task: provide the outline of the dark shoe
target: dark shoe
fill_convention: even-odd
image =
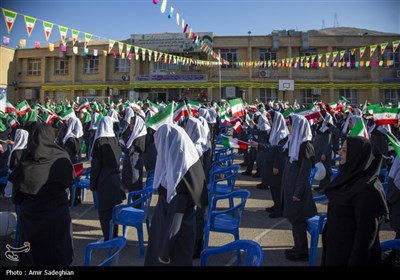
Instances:
[[[300,254],[294,253],[290,253],[285,255],[286,259],[293,261],[303,261],[305,262],[309,261],[309,255],[307,254]]]
[[[285,255],[289,254],[293,254],[294,252],[294,248],[289,248],[291,249],[285,249],[284,254],[285,252]]]
[[[274,206],[270,207],[265,208],[266,213],[267,212],[271,212],[270,213],[274,211],[275,207],[274,209]]]
[[[260,178],[260,176],[261,178],[260,173],[256,173],[251,177],[256,178]]]
[[[248,172],[247,171],[240,173],[245,176],[252,176],[252,172]]]
[[[267,190],[268,188],[268,186],[266,186],[261,183],[257,185],[256,186],[257,189],[262,189]]]
[[[269,216],[271,218],[277,218],[282,217],[282,213],[275,211],[274,211],[270,213]]]

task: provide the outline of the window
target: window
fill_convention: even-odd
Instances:
[[[69,63],[68,59],[60,58],[56,58],[55,61],[55,74],[58,75],[67,75],[69,71]]]
[[[394,54],[393,52],[393,48],[386,47],[384,54],[382,55],[382,59],[384,63],[383,67],[389,67],[400,68],[400,48],[397,48],[396,52]],[[393,61],[394,64],[388,65],[387,64],[388,61]]]
[[[99,58],[94,56],[89,56],[84,59],[84,73],[98,73],[99,71]]]
[[[28,59],[28,68],[27,75],[37,75],[35,76],[41,75],[41,59]]]
[[[234,63],[232,62],[237,62],[237,49],[221,49],[221,58],[229,62],[230,62],[230,64],[228,65],[222,64],[221,68],[238,68],[237,65],[231,63]]]
[[[398,104],[399,101],[400,103],[400,90],[398,89],[385,89],[384,94],[384,102],[385,104],[392,103],[392,105],[394,105]]]
[[[343,55],[342,60],[340,60],[340,51],[343,51],[341,50],[337,50],[339,51],[338,56],[339,62],[344,62],[344,65],[338,69],[354,69],[355,67],[355,62],[356,60],[355,55],[355,51],[354,54],[351,54],[351,51],[347,50],[345,50],[345,52]]]
[[[261,88],[260,91],[260,97],[259,101],[265,104],[266,103],[270,102],[268,101],[278,100],[278,97],[276,89],[266,88]]]
[[[354,89],[342,89],[340,90],[339,91],[339,96],[342,96],[349,100],[349,104],[348,102],[347,105],[358,105],[357,91]]]
[[[161,61],[157,61],[159,62],[153,62],[153,69],[154,71],[158,71],[165,72],[166,70],[166,64],[163,62]]]
[[[320,101],[322,96],[313,94],[314,93],[313,89],[302,89],[301,92],[301,97],[300,104],[307,104],[307,105],[312,103],[316,101]]]
[[[116,72],[129,73],[130,71],[130,60],[126,58],[124,59],[118,56],[118,57],[114,59],[114,71]]]
[[[271,61],[276,60],[276,52],[272,52],[272,50],[270,48],[266,49],[264,48],[259,49],[259,51],[260,56],[259,57],[260,61]],[[262,65],[261,68],[268,66],[266,65]]]

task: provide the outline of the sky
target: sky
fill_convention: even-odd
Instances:
[[[157,4],[150,0],[0,0],[0,6],[18,13],[16,21],[10,33],[8,33],[3,16],[0,22],[0,41],[5,35],[11,39],[9,46],[16,47],[20,39],[26,39],[27,47],[33,47],[35,41],[40,41],[42,45],[47,44],[43,29],[43,20],[81,31],[79,38],[83,38],[83,32],[93,34],[92,39],[115,40],[121,40],[128,39],[131,34],[174,33],[182,33],[182,27],[176,23],[176,12],[180,14],[180,23],[183,18],[188,26],[188,31],[192,28],[194,32],[212,32],[218,36],[231,35],[247,36],[250,31],[252,35],[269,35],[273,30],[294,29],[300,31],[333,27],[353,27],[385,32],[400,34],[400,0],[374,0],[370,1],[352,0],[208,0],[168,0],[165,13],[161,13],[161,3],[166,0],[159,0]],[[20,14],[27,15],[38,19],[30,38],[26,31],[24,19]],[[60,40],[59,26],[54,26],[49,42],[55,42]],[[171,5],[174,9],[173,18],[168,18]],[[69,29],[67,37],[72,36]]]

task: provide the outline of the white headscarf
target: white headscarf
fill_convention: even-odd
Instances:
[[[63,144],[65,144],[68,139],[72,137],[73,138],[79,138],[83,136],[83,129],[81,121],[76,117],[74,116],[68,119],[68,126],[67,131],[63,139]]]
[[[204,127],[200,120],[192,117],[189,117],[186,124],[185,129],[186,132],[192,141],[195,146],[200,157],[203,153],[208,150],[208,146],[207,143],[208,141],[207,136],[205,132]]]
[[[135,114],[133,110],[129,105],[125,110],[124,120],[129,124],[130,123],[130,119],[135,116]]]
[[[199,155],[193,143],[183,128],[175,124],[162,124],[157,130],[154,135],[155,146],[157,150],[157,154],[154,178],[154,188],[157,189],[161,185],[167,189],[167,201],[169,204],[176,194],[176,187],[189,169],[194,164],[199,160]]]
[[[89,130],[97,130],[98,127],[96,125],[97,119],[99,115],[99,113],[95,111],[95,112],[92,113],[91,117],[91,121],[90,125]]]
[[[205,118],[201,116],[198,117],[198,118],[201,122],[203,126],[208,142],[209,141],[211,140],[211,135],[209,127],[207,122]],[[209,143],[207,143],[207,147],[210,148]]]
[[[331,123],[329,124],[334,125],[333,120],[333,119],[330,113],[326,112],[326,115],[325,115],[323,123],[319,129],[319,131],[323,133],[327,131],[330,128],[327,125],[327,123]]]
[[[108,137],[115,137],[115,134],[113,128],[113,121],[110,116],[106,116],[101,119],[96,132],[93,143],[99,138]]]
[[[259,118],[258,119],[257,128],[261,131],[266,131],[268,132],[271,128],[271,127],[267,118],[265,115],[261,114]]]
[[[8,166],[9,166],[12,153],[17,150],[22,150],[27,148],[29,133],[29,132],[23,129],[17,129],[15,135],[14,140],[14,144],[12,148],[11,149],[8,160]]]
[[[399,156],[396,156],[394,161],[392,165],[388,176],[394,180],[393,182],[395,186],[399,191],[400,189],[400,160]]]
[[[300,145],[306,141],[311,141],[312,135],[311,129],[309,123],[305,117],[300,115],[293,114],[289,117],[292,119],[292,129],[289,135],[289,138],[287,144],[289,150],[289,154],[290,162],[297,161],[299,156]]]
[[[199,108],[199,116],[203,117],[207,122],[207,123],[211,123],[211,117],[209,113],[209,110],[206,108]]]
[[[131,146],[134,140],[139,137],[147,134],[147,131],[144,120],[139,116],[137,116],[136,115],[134,128],[127,143],[126,147],[129,149]]]
[[[280,141],[288,136],[289,134],[288,128],[287,128],[285,120],[283,116],[280,112],[276,111],[274,113],[274,118],[270,135],[269,141],[271,145],[278,145]]]
[[[212,107],[208,109],[209,114],[210,118],[210,123],[216,123],[217,114],[216,110]]]
[[[112,118],[113,122],[114,123],[119,122],[119,116],[118,112],[114,109],[110,109],[108,113],[108,117],[109,116]]]

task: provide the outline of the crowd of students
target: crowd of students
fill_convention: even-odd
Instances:
[[[193,265],[193,257],[198,257],[202,249],[204,219],[208,203],[207,185],[213,150],[220,131],[226,131],[226,125],[220,115],[222,109],[214,102],[203,105],[194,116],[187,116],[174,123],[163,124],[155,130],[145,124],[155,113],[146,101],[142,107],[126,103],[122,107],[88,102],[88,106],[75,106],[76,112],[62,118],[58,116],[52,124],[44,123],[42,118],[25,118],[16,126],[2,132],[3,152],[0,156],[9,173],[9,183],[5,191],[20,208],[21,230],[20,242],[30,242],[32,250],[20,260],[20,265],[70,265],[73,258],[72,234],[67,191],[72,185],[74,178],[73,164],[82,161],[82,144],[86,145],[86,160],[90,160],[90,188],[98,194],[98,214],[104,240],[118,236],[117,225],[111,233],[109,224],[114,206],[122,203],[127,192],[142,188],[144,171],[154,170],[154,187],[159,195],[150,230],[145,265]],[[257,188],[270,189],[274,206],[267,209],[270,218],[286,217],[292,225],[294,247],[285,251],[286,259],[294,261],[308,260],[306,221],[317,213],[309,178],[312,169],[317,162],[322,162],[327,174],[319,183],[318,192],[328,196],[328,217],[323,236],[323,266],[375,265],[380,262],[379,237],[379,225],[389,219],[398,239],[400,232],[400,186],[399,155],[390,156],[385,132],[389,130],[399,139],[398,123],[394,125],[376,126],[372,118],[364,119],[359,108],[352,108],[352,112],[335,111],[321,102],[319,106],[320,117],[310,120],[298,113],[283,117],[283,107],[258,104],[257,111],[247,110],[253,117],[242,116],[243,129],[237,136],[249,142],[249,149],[244,150],[246,170],[242,175],[251,175],[255,161],[261,181]],[[347,135],[360,117],[369,129],[367,138]],[[384,193],[379,172],[382,167],[389,169],[388,192]],[[331,171],[334,155],[340,155],[339,173],[334,179]],[[120,169],[120,160],[122,151],[125,155]],[[76,203],[80,204],[80,195],[77,191]]]

